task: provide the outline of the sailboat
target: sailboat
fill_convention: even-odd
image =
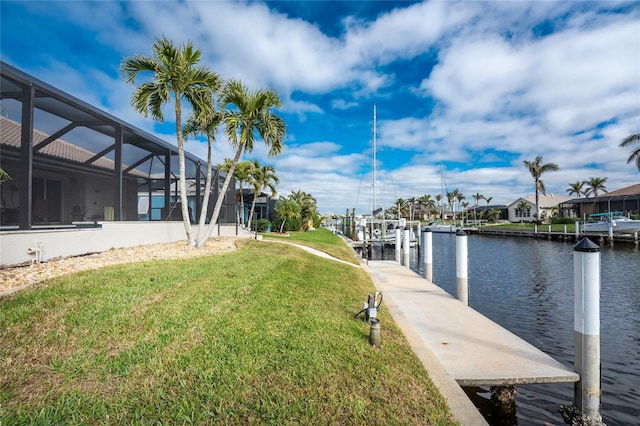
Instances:
[[[376,208],[376,166],[377,161],[376,157],[377,153],[377,111],[376,104],[373,105],[373,147],[372,170],[372,194],[371,213],[357,224],[356,235],[356,240],[361,241],[366,241],[370,240],[373,242],[390,243],[395,240],[395,229],[402,224],[404,228],[405,219],[376,219],[376,216],[383,212],[383,208]],[[411,242],[413,246],[416,242],[416,233],[412,231]]]
[[[440,212],[440,221],[433,221],[429,222],[425,228],[431,231],[437,233],[454,233],[461,229],[453,225],[444,223],[444,205]],[[446,197],[446,181],[445,181],[442,163],[441,164],[441,192],[443,196],[443,201]]]

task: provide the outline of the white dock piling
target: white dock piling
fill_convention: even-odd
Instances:
[[[579,238],[580,234],[580,224],[577,220],[575,223],[575,241],[577,242]]]
[[[403,243],[403,265],[407,267],[408,269],[410,266],[410,237],[411,229],[408,225],[404,228]]]
[[[422,232],[423,240],[424,262],[424,278],[430,282],[433,282],[433,262],[432,239],[432,232],[430,229],[426,229]]]
[[[456,232],[456,280],[457,298],[468,306],[469,302],[468,275],[468,254],[467,235],[464,231],[460,230]]]
[[[574,395],[574,404],[581,416],[592,424],[601,424],[600,408],[601,404],[600,361],[600,314],[599,310],[600,296],[600,248],[587,238],[583,238],[574,248],[574,327],[575,349],[574,359],[576,371],[580,376],[580,380],[575,384]]]
[[[395,229],[395,261],[400,264],[401,264],[401,258],[402,254],[401,249],[401,240],[402,242],[401,234],[402,230],[398,225]]]

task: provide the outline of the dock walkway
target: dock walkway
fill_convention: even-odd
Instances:
[[[514,334],[505,329],[410,270],[392,261],[369,261],[365,268],[371,276],[378,290],[383,293],[383,306],[390,310],[395,322],[400,326],[414,351],[426,367],[432,380],[439,388],[460,423],[467,425],[486,425],[485,421],[460,387],[487,386],[504,386],[539,383],[575,382],[580,379],[576,373]],[[382,344],[384,348],[384,324],[382,324]]]

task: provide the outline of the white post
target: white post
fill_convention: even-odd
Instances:
[[[423,237],[424,263],[424,276],[429,282],[433,282],[433,263],[432,240],[432,232],[430,229],[426,229],[423,233]]]
[[[398,225],[395,230],[395,260],[397,263],[401,263],[401,229]]]
[[[404,228],[403,255],[403,263],[408,269],[410,266],[410,235],[411,229],[408,225]]]
[[[575,349],[574,359],[576,371],[580,377],[574,388],[574,404],[583,420],[596,423],[583,423],[586,424],[601,424],[600,408],[601,404],[600,371],[600,314],[599,310],[600,294],[600,248],[587,238],[583,238],[574,248],[574,327]]]
[[[469,302],[468,275],[468,258],[467,235],[464,231],[461,230],[456,232],[456,280],[457,298],[468,306]]]
[[[575,221],[575,240],[577,243],[580,233],[580,226],[579,221]]]

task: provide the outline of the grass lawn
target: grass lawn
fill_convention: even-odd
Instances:
[[[524,224],[516,223],[505,223],[507,224],[487,225],[483,225],[482,228],[485,229],[504,229],[511,230],[528,231],[533,232],[535,229],[535,224],[523,223]],[[551,232],[563,232],[566,225],[566,232],[572,234],[575,232],[575,224],[551,224]],[[537,226],[538,232],[548,232],[549,228],[549,224],[543,224]]]
[[[324,228],[318,228],[311,231],[301,232],[290,232],[285,235],[270,233],[266,233],[262,234],[265,239],[269,239],[288,242],[305,245],[327,253],[339,259],[356,264],[358,264],[358,260],[351,248],[347,246],[339,236]]]
[[[373,349],[368,343],[369,325],[352,317],[374,288],[367,274],[359,268],[319,258],[289,245],[243,240],[238,251],[215,256],[172,261],[157,261],[111,267],[56,279],[39,288],[30,288],[0,301],[0,424],[355,424],[454,424],[450,411],[383,304],[381,310],[382,350]]]

